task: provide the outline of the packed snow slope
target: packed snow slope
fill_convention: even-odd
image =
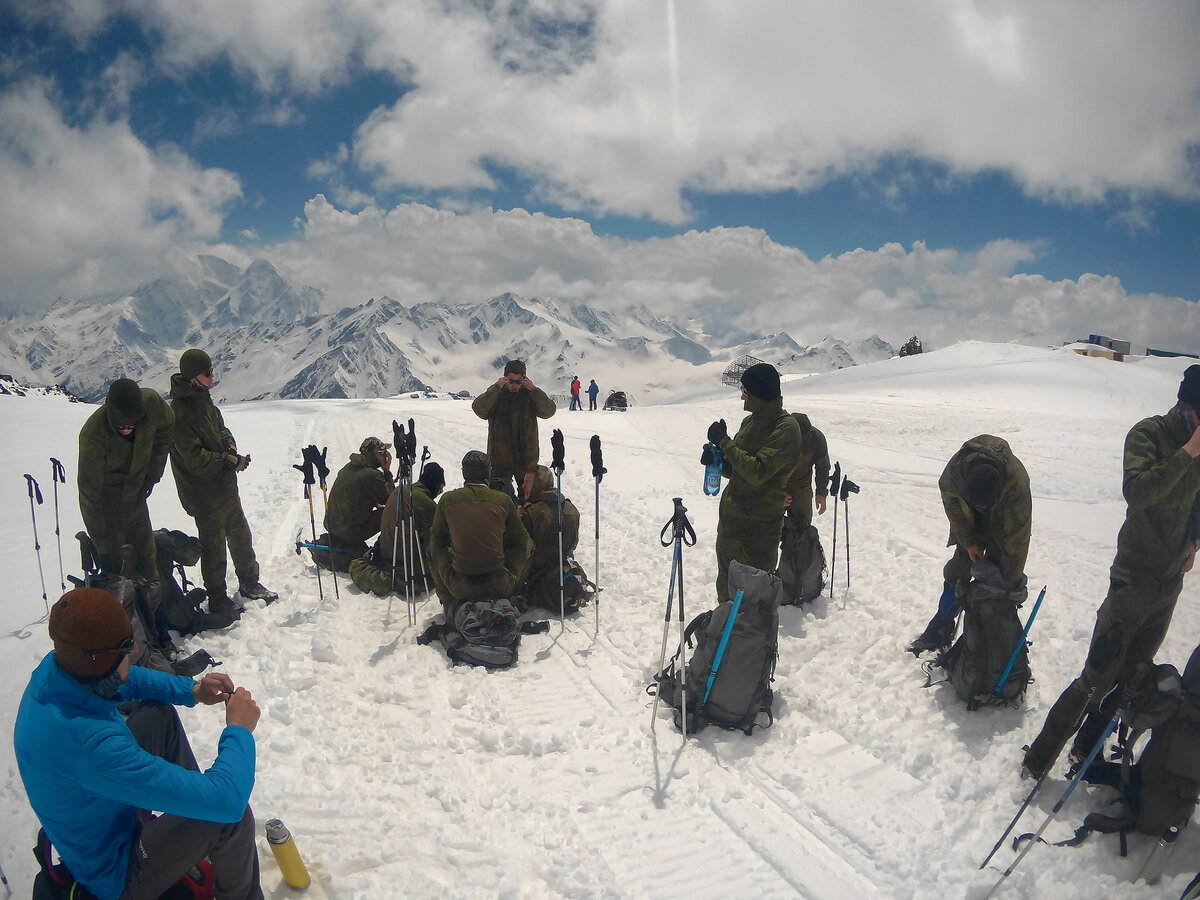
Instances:
[[[871,898],[979,897],[1013,857],[1006,847],[983,873],[976,870],[1029,787],[1017,777],[1021,746],[1035,735],[1051,702],[1081,667],[1124,511],[1120,490],[1122,439],[1136,420],[1171,408],[1186,360],[1107,361],[1022,346],[967,343],[929,354],[784,381],[786,406],[810,413],[846,474],[862,487],[841,512],[832,597],[781,614],[774,728],[748,736],[710,728],[685,744],[662,712],[653,732],[647,686],[659,657],[671,558],[658,539],[676,496],[684,498],[700,540],[685,552],[687,617],[712,607],[718,501],[702,496],[698,458],[708,422],[723,416],[734,428],[743,414],[734,393],[715,384],[703,400],[618,413],[560,412],[542,428],[548,454],[550,426],[565,430],[568,459],[562,487],[583,510],[581,561],[594,570],[594,488],[586,448],[593,432],[602,436],[608,473],[600,487],[600,627],[591,609],[546,635],[526,636],[516,668],[494,673],[449,665],[441,652],[413,641],[438,611],[436,600],[423,603],[416,627],[407,625],[403,603],[361,594],[341,579],[339,600],[327,574],[321,603],[312,565],[294,553],[296,535],[309,533],[309,512],[293,464],[304,444],[328,445],[335,468],[369,433],[388,437],[392,419],[415,417],[419,438],[454,478],[464,451],[484,447],[486,428],[463,401],[443,400],[276,401],[225,406],[226,420],[253,461],[240,484],[267,584],[282,595],[273,606],[254,605],[230,630],[186,642],[210,650],[263,707],[253,808],[260,819],[283,817],[317,880],[313,893],[342,898],[437,897],[706,898],[742,897]],[[1034,498],[1034,531],[1028,567],[1031,592],[1050,586],[1032,635],[1033,682],[1024,709],[967,711],[948,686],[925,689],[921,664],[902,649],[931,615],[940,589],[947,528],[935,484],[945,462],[965,440],[984,431],[1005,437],[1029,470]],[[51,600],[59,584],[48,456],[62,458],[70,478],[60,499],[67,571],[76,570],[75,435],[91,408],[50,397],[0,397],[9,463],[3,486],[4,637],[0,637],[0,729],[7,735],[29,672],[49,649],[23,471],[40,478],[47,503],[37,510],[42,563]],[[1079,849],[1034,848],[1000,896],[1031,898],[1177,897],[1200,863],[1200,832],[1186,830],[1158,887],[1131,885],[1151,842],[1134,835],[1128,859],[1118,857],[1115,838],[1097,836]],[[7,740],[0,745],[0,860],[19,895],[28,890],[35,828]],[[1187,582],[1160,659],[1183,666],[1200,634],[1196,575]],[[223,720],[219,707],[182,711],[200,760],[211,759]],[[1079,789],[1047,833],[1053,841],[1066,837],[1088,812],[1108,802],[1105,789]],[[169,473],[150,501],[155,525],[192,529],[174,496]],[[1034,830],[1066,786],[1056,777],[1018,829]],[[272,896],[288,895],[263,843],[264,884]],[[833,554],[833,508],[818,521],[827,555]]]

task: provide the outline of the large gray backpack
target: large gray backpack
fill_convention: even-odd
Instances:
[[[687,732],[692,734],[709,724],[750,734],[757,727],[768,728],[773,721],[771,688],[777,655],[778,635],[778,612],[784,591],[779,577],[732,560],[727,584],[730,598],[697,618],[687,627],[687,640],[695,639],[695,647],[686,669]],[[651,687],[664,701],[675,708],[675,726],[682,727],[682,701],[676,657]]]
[[[799,518],[785,517],[782,535],[780,557],[777,573],[784,586],[784,605],[799,605],[813,600],[820,596],[825,586],[826,559],[817,528],[810,523],[804,526]]]

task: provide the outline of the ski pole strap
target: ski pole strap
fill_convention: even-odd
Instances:
[[[36,498],[37,505],[41,505],[44,501],[38,483],[34,477],[29,474],[23,475],[27,481],[27,485],[28,495],[31,501]]]
[[[417,444],[415,434],[415,422],[413,418],[408,418],[408,432],[406,436],[405,451],[405,455],[409,463],[410,468],[416,461],[417,456],[416,451]]]
[[[676,540],[680,539],[689,546],[694,546],[696,542],[696,535],[686,515],[686,508],[682,504],[682,498],[673,498],[674,510],[672,517],[664,526],[660,533],[660,543],[664,546],[669,546]],[[666,536],[668,531],[672,531],[672,536],[669,540]]]
[[[65,473],[65,469],[63,465],[58,459],[51,457],[50,461],[52,464],[52,475],[54,482],[66,484]]]
[[[565,470],[565,454],[563,432],[559,429],[553,429],[551,441],[553,452],[551,467],[559,476]]]
[[[730,611],[722,633],[707,680],[704,693],[699,707],[701,711],[706,704],[722,661],[743,597],[744,589],[739,588],[732,602],[732,607]]]
[[[1000,693],[1010,674],[1021,651],[1026,645],[1028,635],[1045,595],[1048,586],[1044,586],[1039,595],[1024,627],[1023,632],[1001,676],[993,689],[992,694],[996,696]]]
[[[601,438],[597,435],[592,435],[590,442],[592,473],[598,485],[607,470],[603,465]]]

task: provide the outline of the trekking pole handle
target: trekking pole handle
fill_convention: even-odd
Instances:
[[[590,440],[591,459],[592,467],[592,474],[598,484],[607,470],[603,464],[603,460],[601,442],[599,435],[593,435]]]
[[[552,463],[550,468],[559,475],[565,470],[565,453],[563,433],[560,429],[553,429],[551,441],[553,453]]]
[[[66,484],[65,473],[65,469],[63,465],[58,459],[51,457],[50,461],[52,464],[52,475],[54,482]]]
[[[696,535],[686,515],[687,511],[682,502],[682,498],[673,498],[674,510],[671,518],[664,526],[660,533],[660,543],[664,546],[670,546],[674,541],[682,539],[683,543],[689,546],[694,546],[696,542]],[[672,533],[671,539],[665,538],[669,529]]]
[[[36,497],[36,501],[38,505],[42,505],[44,501],[38,483],[34,477],[29,474],[23,475],[27,481],[27,485],[28,495],[31,501]]]

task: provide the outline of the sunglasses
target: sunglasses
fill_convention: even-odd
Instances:
[[[523,379],[518,378],[514,379],[515,378],[509,378],[507,383],[514,385],[519,385],[523,384]]]
[[[93,656],[100,653],[113,653],[122,656],[128,655],[132,653],[136,646],[136,642],[132,636],[116,647],[94,649],[88,652]]]

